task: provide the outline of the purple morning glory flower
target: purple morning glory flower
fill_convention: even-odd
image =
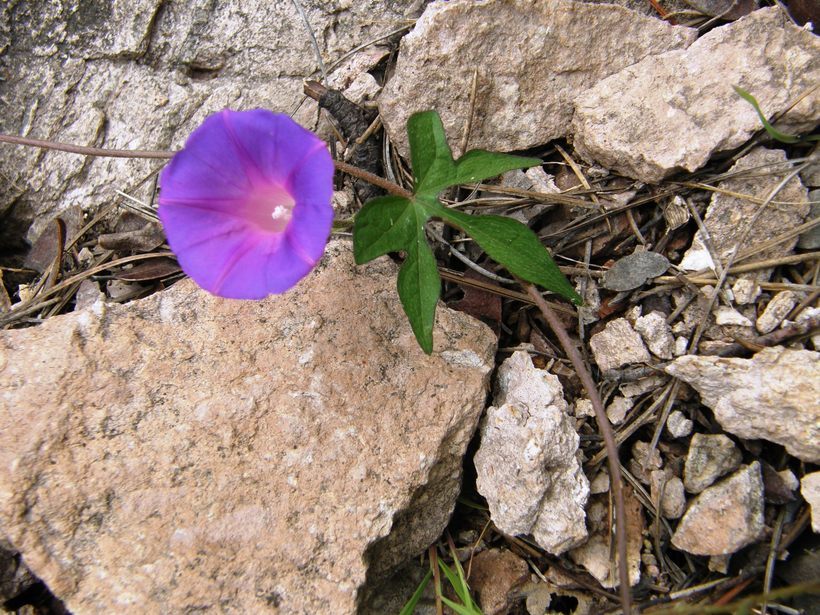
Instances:
[[[259,109],[242,112],[224,110],[208,117],[189,137],[184,148],[177,153],[161,173],[158,215],[163,223],[168,241],[184,272],[205,290],[222,297],[244,299],[258,299],[288,290],[311,271],[321,258],[330,233],[333,217],[331,202],[334,165],[325,143],[286,115]]]

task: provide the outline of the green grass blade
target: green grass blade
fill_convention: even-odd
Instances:
[[[412,615],[433,575],[432,570],[428,570],[425,576],[422,580],[420,584],[411,597],[401,610],[399,615]]]

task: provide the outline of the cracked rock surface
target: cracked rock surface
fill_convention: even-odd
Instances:
[[[96,303],[88,309],[50,318],[38,327],[0,332],[0,525],[28,565],[74,613],[121,612],[138,607],[141,612],[186,612],[194,608],[251,613],[353,613],[366,575],[378,577],[427,547],[444,529],[459,491],[462,459],[482,412],[496,344],[492,331],[471,317],[439,307],[433,356],[419,350],[395,292],[396,265],[384,257],[364,268],[354,268],[349,246],[336,242],[320,268],[288,294],[254,303],[213,298],[187,280],[151,297],[122,306]]]

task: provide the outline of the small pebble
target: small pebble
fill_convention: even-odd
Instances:
[[[666,425],[670,435],[675,438],[680,438],[688,436],[692,432],[693,426],[693,422],[685,416],[682,412],[675,410],[670,413]]]
[[[797,297],[794,292],[788,290],[777,293],[769,302],[766,307],[757,319],[755,326],[761,334],[766,334],[774,331],[792,310],[797,303]]]
[[[742,460],[741,452],[730,438],[722,434],[707,434],[695,433],[692,438],[684,467],[684,485],[689,493],[699,493],[711,485],[720,477],[738,468]]]

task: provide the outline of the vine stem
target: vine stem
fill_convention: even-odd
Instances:
[[[616,510],[616,523],[615,528],[618,560],[619,588],[622,610],[625,615],[631,615],[631,591],[628,577],[626,519],[623,486],[618,454],[618,447],[608,418],[593,378],[587,369],[580,354],[557,315],[533,285],[519,280],[526,291],[541,312],[558,339],[571,362],[582,383],[593,406],[598,424],[604,439],[610,476],[610,482]]]
[[[171,159],[177,152],[168,150],[130,150],[108,149],[70,144],[60,142],[0,134],[0,142],[65,152],[88,156],[123,158]],[[351,175],[382,188],[390,194],[407,198],[412,197],[412,193],[395,183],[352,165],[339,161],[334,161],[335,168],[341,172]]]

